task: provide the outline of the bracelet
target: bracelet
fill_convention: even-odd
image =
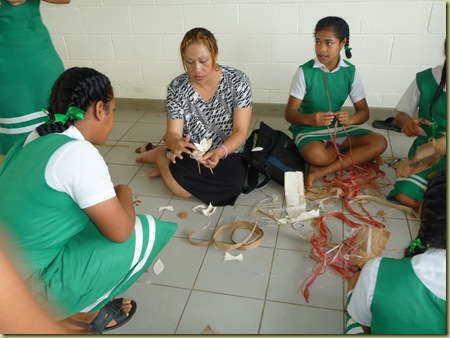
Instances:
[[[225,156],[220,159],[225,159],[228,155],[228,149],[223,144],[219,146],[222,147],[225,151]]]

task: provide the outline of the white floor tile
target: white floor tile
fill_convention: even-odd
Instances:
[[[179,326],[176,332],[178,334],[193,334],[198,335],[202,333],[208,325],[214,333],[223,335],[228,334],[258,334],[262,311],[264,305],[262,300],[212,293],[193,291],[189,299]]]
[[[132,287],[123,294],[123,297],[134,299],[137,303],[137,310],[134,316],[128,324],[107,333],[124,335],[127,334],[174,334],[183,312],[191,290],[168,287],[159,285],[146,284],[142,284],[137,281]]]
[[[160,177],[150,179],[145,176],[156,166],[135,162],[135,149],[146,142],[162,144],[165,131],[166,112],[134,109],[122,110],[118,107],[115,127],[106,145],[96,147],[107,162],[114,184],[128,184],[132,190],[136,213],[152,214],[162,220],[178,223],[178,230],[158,257],[166,268],[157,276],[150,267],[124,295],[138,301],[137,313],[130,323],[109,333],[119,334],[200,334],[209,325],[213,334],[342,334],[344,323],[345,293],[347,281],[329,266],[309,288],[309,303],[299,289],[316,266],[310,255],[311,243],[298,235],[310,238],[316,223],[309,219],[296,224],[297,230],[278,224],[269,218],[256,215],[257,208],[267,213],[284,206],[284,188],[273,181],[249,194],[241,194],[233,206],[219,207],[213,215],[208,217],[199,212],[194,212],[192,208],[203,203],[195,198],[184,199],[175,197]],[[208,246],[194,246],[188,239],[189,231],[194,230],[193,242],[210,240],[219,227],[235,221],[257,222],[263,229],[265,237],[260,247],[249,251],[231,250],[232,255],[243,254],[243,261],[224,261],[225,251],[218,249],[212,244]],[[416,237],[419,227],[419,220],[398,210],[370,201],[362,205],[373,219],[385,224],[391,235],[382,256],[400,258],[411,240]],[[364,126],[385,136],[391,144],[383,155],[385,160],[397,157],[405,157],[412,141],[403,134],[371,127],[372,119]],[[367,187],[365,193],[372,194],[378,191],[382,199],[388,194],[396,180],[395,170],[384,164],[381,168],[385,173],[385,178],[376,180],[378,185]],[[338,243],[350,234],[350,227],[336,217],[326,217],[325,222],[332,234],[332,242]],[[258,128],[261,120],[278,130],[287,131],[289,125],[282,116],[254,115],[251,122],[251,128]],[[321,216],[338,210],[354,221],[363,222],[348,213],[339,199],[334,198],[321,205]],[[225,243],[231,243],[230,233],[226,232],[217,239]],[[249,233],[243,230],[233,236],[237,242]],[[319,203],[308,201],[307,210],[318,208]],[[362,213],[355,201],[351,207]],[[173,211],[159,207],[172,206]],[[318,181],[315,186],[324,182]]]
[[[273,254],[273,249],[264,247],[259,247],[253,250],[241,252],[236,250],[229,253],[234,255],[243,254],[243,261],[224,261],[224,251],[212,247],[209,247],[205,258],[194,286],[194,289],[198,290],[245,297],[264,299],[265,295],[271,267]]]
[[[343,278],[335,271],[331,267],[327,267],[322,274],[318,275],[314,282],[307,288],[307,284],[314,271],[318,266],[309,256],[309,252],[276,249],[267,296],[267,300],[331,309],[339,310],[343,310]],[[307,289],[309,292],[308,303],[303,293]]]
[[[322,335],[327,334],[343,334],[344,330],[343,325],[343,312],[296,305],[273,302],[267,301],[265,305],[263,319],[261,325],[260,334],[285,335],[307,335],[318,334]]]

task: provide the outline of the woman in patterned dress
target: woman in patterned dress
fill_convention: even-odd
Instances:
[[[13,144],[35,129],[38,125],[47,120],[46,114],[42,111],[42,107],[47,107],[51,88],[55,80],[64,70],[63,64],[54,47],[47,29],[43,24],[40,13],[40,0],[0,0],[0,154],[6,154]],[[45,0],[49,3],[60,4],[67,4],[71,0]]]
[[[113,186],[106,164],[94,145],[101,145],[106,141],[114,125],[115,100],[109,78],[93,69],[73,67],[67,70],[58,78],[53,87],[48,110],[50,122],[43,124],[11,148],[0,167],[0,231],[9,237],[5,244],[5,251],[18,253],[11,257],[23,279],[36,300],[56,320],[63,320],[71,330],[79,324],[90,331],[99,332],[118,327],[128,321],[136,310],[136,302],[120,298],[111,300],[128,289],[149,266],[177,229],[176,223],[162,222],[150,215],[135,215],[131,189],[125,185]]]
[[[175,78],[168,87],[167,102],[167,126],[165,138],[166,146],[144,151],[137,157],[137,161],[155,164],[159,167],[148,174],[149,178],[161,175],[168,188],[177,196],[182,197],[194,196],[202,201],[216,206],[233,205],[240,193],[246,178],[247,166],[242,156],[243,145],[247,136],[252,110],[253,99],[249,78],[241,71],[230,67],[222,66],[217,63],[218,47],[214,35],[205,28],[194,28],[185,34],[180,47],[181,57],[186,73]],[[202,139],[210,139],[212,143],[210,148],[200,159],[190,157],[197,148],[194,143],[200,144]],[[170,160],[166,155],[166,150],[171,150],[172,154]]]

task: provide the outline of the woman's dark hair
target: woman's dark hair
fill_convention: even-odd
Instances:
[[[332,16],[328,16],[319,20],[315,27],[314,36],[316,36],[317,32],[324,30],[331,29],[335,32],[335,36],[341,41],[346,40],[345,46],[344,48],[346,57],[350,59],[352,56],[351,49],[349,46],[350,34],[350,30],[348,25],[346,21],[339,17]]]
[[[114,96],[113,90],[109,78],[92,68],[80,67],[74,67],[68,69],[62,73],[54,83],[49,100],[48,114],[52,123],[39,125],[36,130],[40,136],[52,133],[61,133],[74,123],[73,119],[69,118],[65,124],[58,122],[54,123],[55,118],[54,114],[66,114],[69,107],[73,106],[85,111],[93,104],[102,101],[107,106]]]
[[[409,247],[405,251],[405,257],[411,257],[417,254],[421,254],[428,248],[446,249],[446,232],[447,228],[446,205],[446,169],[443,169],[430,179],[425,193],[421,208],[421,222],[419,231],[417,237],[425,248],[420,248],[419,246],[415,246],[412,254]]]
[[[446,84],[446,58],[443,65],[443,67],[440,82],[437,90],[430,104],[430,115],[432,118],[432,108],[434,104],[442,93]],[[447,45],[446,38],[445,41],[444,46],[445,54],[446,56]]]

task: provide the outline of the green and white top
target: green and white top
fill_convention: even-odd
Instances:
[[[409,258],[396,259],[379,257],[368,261],[362,270],[347,309],[350,315],[356,322],[372,328],[371,333],[376,334],[446,334],[446,250],[438,249],[428,249],[425,253]]]

